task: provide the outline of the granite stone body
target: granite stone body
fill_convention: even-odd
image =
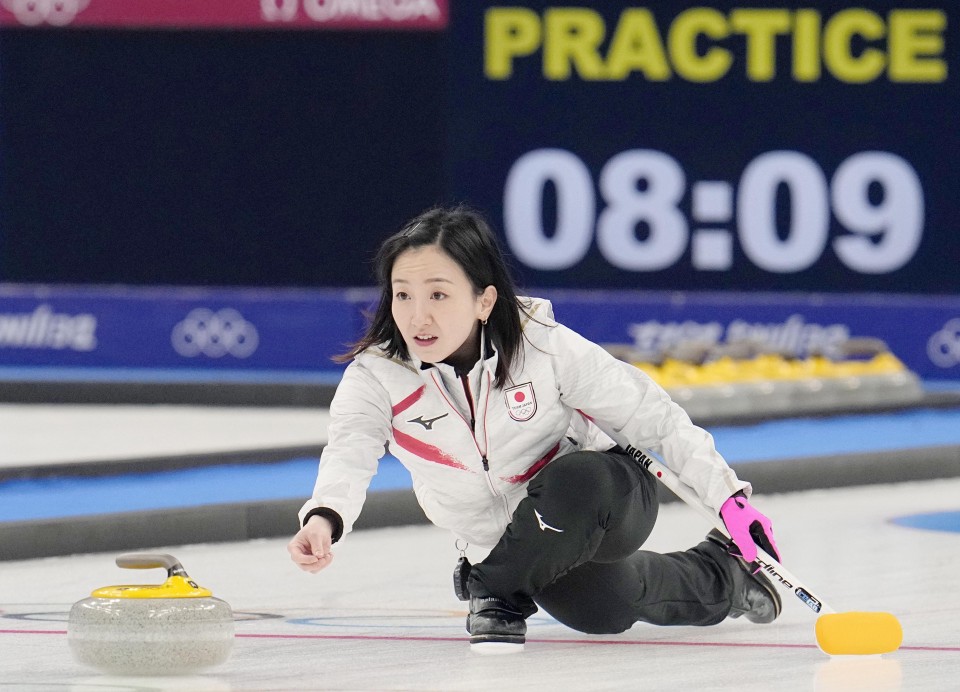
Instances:
[[[232,609],[225,601],[212,597],[188,598],[106,598],[90,597],[75,603],[70,612],[68,623],[68,642],[73,655],[79,662],[113,674],[145,675],[186,674],[220,664],[227,659],[234,641],[234,625]]]

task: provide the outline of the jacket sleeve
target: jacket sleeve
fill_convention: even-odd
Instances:
[[[392,414],[389,398],[385,389],[368,369],[354,361],[348,366],[331,402],[327,444],[321,455],[318,473],[312,496],[301,508],[299,515],[301,527],[308,514],[318,508],[327,508],[337,512],[343,523],[343,534],[349,533],[362,508],[370,481],[377,471],[379,460],[385,453],[385,446],[390,434]]]
[[[750,484],[740,480],[716,449],[712,436],[705,430],[693,424],[686,412],[670,398],[667,392],[639,369],[615,358],[604,349],[561,324],[543,329],[553,361],[561,397],[565,404],[582,412],[619,444],[652,451],[687,485],[694,489],[700,498],[717,512],[725,501],[736,492],[742,490],[749,496],[752,491]]]

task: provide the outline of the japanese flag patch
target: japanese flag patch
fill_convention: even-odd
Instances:
[[[529,382],[513,387],[509,388],[504,391],[505,402],[511,418],[518,421],[526,421],[532,418],[537,409],[536,397],[531,383]]]

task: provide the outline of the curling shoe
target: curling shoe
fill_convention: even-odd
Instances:
[[[470,635],[470,643],[471,651],[481,654],[502,654],[523,652],[526,630],[526,623],[521,613],[511,605],[497,598],[472,596],[470,600],[470,610],[466,623],[466,628]]]
[[[779,615],[781,610],[781,600],[773,584],[761,573],[752,573],[749,564],[741,557],[734,543],[717,529],[712,529],[706,539],[721,547],[736,563],[736,567],[731,571],[733,584],[731,609],[728,617],[736,619],[744,615],[751,623],[766,624],[773,622]]]

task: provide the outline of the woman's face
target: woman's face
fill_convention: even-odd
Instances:
[[[496,288],[487,286],[481,295],[477,295],[468,277],[459,264],[434,244],[403,251],[395,260],[391,274],[392,298],[392,315],[410,353],[425,362],[436,363],[449,359],[453,361],[464,360],[463,365],[470,366],[469,358],[476,358],[478,322],[488,317],[496,300]]]

